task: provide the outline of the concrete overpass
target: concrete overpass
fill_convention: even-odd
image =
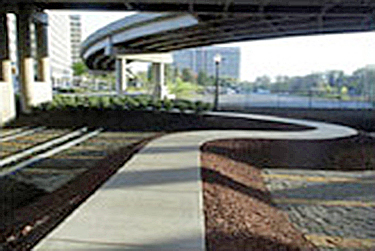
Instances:
[[[300,14],[283,13],[269,14],[265,12],[249,13],[222,14],[178,13],[142,13],[119,20],[100,29],[89,37],[82,45],[82,56],[90,69],[106,69],[111,70],[115,69],[114,56],[118,54],[151,53],[167,52],[187,48],[239,41],[272,38],[290,36],[352,32],[371,31],[375,29],[374,19],[375,15],[373,10],[367,13],[328,13],[329,8],[325,6],[325,10],[314,13],[304,13],[302,9]],[[305,11],[311,11],[308,7]]]
[[[90,69],[97,70],[117,70],[118,90],[126,88],[126,77],[118,78],[126,74],[127,60],[115,60],[120,55],[147,53],[164,53],[179,49],[238,41],[272,38],[288,36],[350,32],[369,31],[375,28],[374,21],[374,5],[369,2],[365,5],[357,5],[357,8],[362,7],[361,11],[353,12],[354,5],[347,2],[339,2],[329,4],[321,1],[319,8],[316,2],[307,4],[300,0],[300,6],[291,0],[286,2],[280,1],[276,2],[270,1],[266,4],[260,5],[253,9],[249,7],[252,1],[241,1],[247,3],[246,7],[237,1],[227,1],[228,6],[223,10],[210,8],[214,1],[207,1],[205,6],[202,1],[191,1],[190,12],[143,13],[123,18],[100,29],[87,38],[82,45],[82,57]],[[155,83],[159,86],[163,86],[163,83]],[[241,12],[238,6],[244,7]],[[163,8],[164,4],[157,7]],[[216,0],[218,8],[220,4]],[[187,7],[182,3],[183,8]]]
[[[286,36],[367,31],[374,30],[375,6],[375,0],[315,0],[203,0],[70,0],[2,0],[0,4],[0,64],[1,68],[0,73],[0,124],[13,118],[15,114],[14,107],[13,91],[9,74],[9,45],[7,39],[6,13],[15,13],[17,17],[18,46],[22,109],[26,112],[30,111],[31,107],[41,102],[50,100],[52,96],[49,91],[41,91],[51,89],[50,80],[47,69],[48,62],[47,45],[47,19],[43,13],[44,9],[51,9],[149,11],[167,12],[163,14],[139,15],[110,26],[111,30],[100,30],[87,40],[84,44],[83,55],[88,66],[94,70],[113,70],[115,66],[115,55],[122,54],[157,53],[192,47],[221,43]],[[31,26],[37,29],[37,55],[32,54]],[[37,72],[34,73],[33,62],[37,62]]]

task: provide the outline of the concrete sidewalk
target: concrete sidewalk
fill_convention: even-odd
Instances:
[[[201,250],[205,250],[204,221],[201,180],[200,176],[200,157],[199,146],[207,141],[223,138],[237,138],[302,139],[326,139],[344,137],[355,135],[356,131],[350,128],[322,123],[247,114],[210,113],[219,116],[239,117],[269,121],[273,121],[310,126],[316,129],[297,132],[265,131],[240,131],[236,130],[214,131],[199,131],[169,134],[151,142],[122,167],[118,172],[62,223],[34,248],[36,250]]]

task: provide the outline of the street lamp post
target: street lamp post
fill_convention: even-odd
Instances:
[[[213,109],[216,111],[218,110],[218,106],[219,90],[219,68],[221,60],[221,56],[220,54],[216,54],[214,58],[215,66],[216,75],[215,78],[215,90],[214,105]]]

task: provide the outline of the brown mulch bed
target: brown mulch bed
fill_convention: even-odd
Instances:
[[[231,139],[213,141],[205,143],[201,148],[201,155],[206,235],[206,247],[208,251],[227,250],[316,250],[314,246],[303,237],[302,233],[295,228],[289,220],[287,214],[279,209],[272,203],[271,196],[265,185],[261,176],[261,167],[269,167],[298,168],[330,170],[375,170],[375,140],[362,133],[357,136],[345,139],[313,141],[269,140]]]
[[[206,230],[206,249],[209,251],[226,250],[230,251],[245,250],[314,250],[313,245],[303,238],[302,234],[296,230],[289,221],[286,213],[276,208],[271,201],[271,195],[267,190],[261,176],[261,170],[250,165],[233,160],[227,157],[216,154],[206,152],[201,155],[205,220]]]
[[[1,219],[0,232],[0,250],[29,250],[40,240],[45,236],[66,217],[92,194],[121,167],[128,160],[148,142],[153,139],[162,135],[160,134],[150,138],[144,139],[139,142],[123,148],[106,157],[94,167],[78,176],[73,180],[54,192],[38,198],[35,202],[15,210],[12,215]]]
[[[202,149],[203,151],[227,156],[233,159],[253,165],[257,167],[276,168],[297,168],[327,170],[353,171],[358,170],[375,170],[375,138],[364,132],[360,132],[358,135],[347,138],[327,140],[279,140],[251,139],[219,140],[214,143],[210,142],[206,144]]]

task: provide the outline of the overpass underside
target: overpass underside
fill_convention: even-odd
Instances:
[[[169,12],[164,15],[137,22],[133,26],[123,27],[121,33],[131,29],[135,31],[141,27],[146,28],[151,32],[145,32],[140,36],[126,36],[126,39],[113,42],[111,50],[114,54],[154,53],[167,52],[182,49],[223,43],[292,36],[372,31],[375,29],[375,1],[289,1],[285,0],[273,1],[230,0],[224,1],[215,0],[207,1],[200,0],[188,1],[165,0],[131,1],[113,1],[105,3],[98,1],[84,1],[93,3],[89,6],[94,9],[110,9],[140,11],[148,11]],[[84,58],[90,69],[115,69],[115,61],[104,49],[96,51]],[[71,7],[84,8],[76,2],[63,3],[59,8]],[[89,41],[83,45],[83,56],[88,48],[96,43]],[[56,2],[65,2],[63,1],[50,1],[50,6],[55,6]],[[159,28],[164,25],[172,27],[168,29]],[[113,34],[119,36],[117,31],[113,29]],[[112,37],[109,33],[105,38]],[[156,27],[161,29],[154,32]]]

